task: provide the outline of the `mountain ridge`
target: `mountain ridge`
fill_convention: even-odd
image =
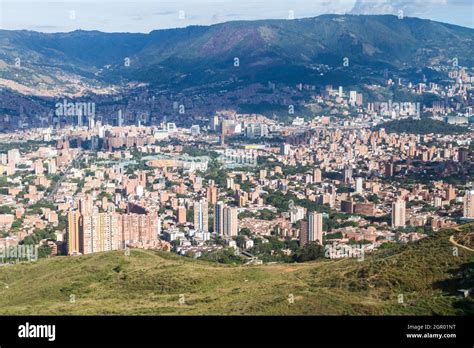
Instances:
[[[317,17],[289,20],[232,21],[206,26],[191,26],[184,28],[154,30],[147,34],[139,33],[109,33],[79,30],[67,33],[42,33],[31,31],[0,31],[0,78],[31,85],[35,77],[46,85],[48,78],[58,84],[56,76],[59,72],[106,84],[118,84],[136,81],[157,86],[190,87],[239,79],[245,83],[265,83],[270,80],[291,84],[298,80],[317,85],[320,79],[314,65],[325,65],[348,76],[358,78],[362,73],[356,69],[382,70],[419,69],[431,65],[442,64],[447,65],[456,57],[462,66],[474,67],[474,57],[468,53],[474,51],[474,29],[423,19],[408,17],[402,19],[389,15],[322,15]],[[22,62],[19,67],[14,64],[19,57]],[[342,66],[346,57],[349,67]],[[238,67],[234,64],[237,57]]]

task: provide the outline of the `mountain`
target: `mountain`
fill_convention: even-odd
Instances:
[[[178,256],[174,254],[135,249],[127,256],[118,251],[74,257],[57,257],[11,266],[0,267],[0,313],[12,315],[52,314],[63,315],[127,314],[132,315],[232,315],[461,315],[474,313],[473,297],[463,298],[458,290],[473,288],[474,252],[458,246],[458,255],[453,254],[454,243],[461,243],[473,249],[474,224],[455,230],[444,230],[417,242],[400,245],[365,256],[364,262],[353,259],[323,260],[298,264],[272,264],[256,266],[221,265]],[[70,303],[71,295],[75,295],[75,302]],[[399,303],[399,295],[403,295],[403,303]],[[295,303],[289,303],[288,298],[293,298]]]
[[[430,65],[447,64],[457,57],[460,66],[474,67],[474,29],[414,18],[399,18],[388,15],[363,16],[359,15],[323,15],[313,18],[285,20],[236,21],[207,26],[192,26],[182,29],[156,30],[148,34],[108,33],[93,31],[47,34],[28,31],[0,31],[0,78],[32,87],[42,85],[67,84],[68,79],[78,79],[91,86],[100,88],[108,84],[137,81],[159,86],[178,86],[193,87],[226,81],[257,82],[289,82],[322,83],[344,79],[355,79],[361,76],[360,71],[384,69],[393,70],[423,68]],[[316,67],[322,64],[329,65],[333,70],[322,75]],[[349,67],[343,67],[343,58],[349,58]],[[15,67],[16,58],[21,58],[20,67]],[[234,66],[235,58],[239,58],[239,67]],[[130,64],[125,64],[128,57]]]

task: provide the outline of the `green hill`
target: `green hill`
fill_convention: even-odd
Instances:
[[[422,135],[427,134],[449,134],[449,135],[466,133],[470,131],[469,128],[455,125],[448,124],[441,121],[435,120],[428,118],[424,118],[420,120],[410,119],[404,119],[391,121],[377,125],[373,130],[379,130],[383,128],[388,133],[401,133],[420,134]]]
[[[278,264],[255,266],[234,266],[218,265],[154,251],[132,250],[128,257],[121,251],[74,257],[57,257],[0,268],[0,283],[9,285],[0,289],[0,313],[14,315],[39,314],[78,315],[109,314],[154,315],[336,315],[452,315],[473,314],[473,297],[464,299],[457,290],[461,288],[472,288],[473,253],[460,247],[458,256],[453,255],[453,245],[448,238],[455,233],[455,241],[472,240],[474,225],[465,225],[461,229],[444,231],[421,241],[380,251],[361,262],[347,259],[335,261],[325,260],[302,264]],[[404,304],[397,303],[400,293],[404,298]],[[71,303],[71,295],[75,295],[75,302]],[[184,304],[178,301],[184,297]]]

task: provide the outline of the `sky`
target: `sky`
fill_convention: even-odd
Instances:
[[[185,27],[191,25],[207,25],[234,20],[285,19],[311,17],[329,13],[338,14],[391,14],[422,18],[474,28],[474,0],[135,0],[0,0],[0,29],[16,30],[23,29],[44,32],[67,32],[79,29],[86,30],[98,30],[106,32],[137,32],[146,33],[158,29]]]

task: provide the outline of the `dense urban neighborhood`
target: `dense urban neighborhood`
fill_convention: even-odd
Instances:
[[[290,107],[291,122],[279,122],[260,114],[240,114],[231,110],[222,111],[188,128],[168,122],[153,126],[142,125],[140,120],[123,120],[118,112],[118,125],[103,124],[88,112],[88,106],[69,102],[59,103],[54,115],[67,115],[72,126],[24,129],[0,134],[0,202],[1,244],[5,247],[28,245],[38,247],[40,257],[75,255],[130,248],[158,249],[190,257],[225,263],[300,262],[319,258],[362,257],[374,250],[421,239],[443,228],[456,226],[474,218],[474,204],[472,131],[467,120],[472,116],[472,77],[463,69],[448,71],[454,82],[444,89],[432,84],[408,85],[413,93],[439,93],[458,101],[448,105],[437,103],[430,110],[432,117],[420,117],[419,105],[408,103],[408,107],[365,102],[361,93],[328,86],[320,93],[314,93],[315,103],[338,110],[338,114],[299,118]],[[465,110],[465,116],[450,116],[451,110]]]

